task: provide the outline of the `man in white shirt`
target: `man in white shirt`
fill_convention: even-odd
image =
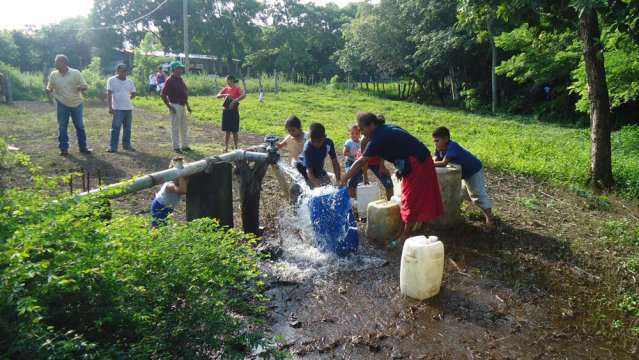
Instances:
[[[128,71],[125,64],[119,64],[116,69],[116,75],[109,78],[107,82],[109,113],[113,114],[110,145],[106,151],[116,153],[119,139],[120,127],[124,127],[122,139],[123,149],[131,151],[135,151],[131,144],[131,135],[132,115],[133,105],[131,100],[136,96],[136,89],[133,81],[127,78]]]

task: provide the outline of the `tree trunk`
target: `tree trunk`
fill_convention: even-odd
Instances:
[[[589,109],[591,121],[591,146],[590,185],[595,192],[611,188],[613,183],[611,156],[611,117],[609,105],[609,98],[604,63],[603,48],[600,38],[600,30],[596,11],[584,12],[579,17],[579,24],[582,42],[588,86]]]
[[[494,114],[496,113],[498,92],[496,74],[495,70],[497,65],[497,49],[495,45],[491,22],[489,20],[488,25],[488,30],[490,38],[491,52],[491,59],[492,57],[491,66],[491,79],[492,101],[492,113]]]
[[[451,88],[453,102],[458,100],[458,94],[456,84],[456,78],[453,66],[450,66],[449,69],[450,74]]]

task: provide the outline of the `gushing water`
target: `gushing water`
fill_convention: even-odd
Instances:
[[[272,274],[284,280],[299,280],[312,279],[316,281],[321,281],[323,277],[319,276],[341,271],[357,271],[384,265],[386,261],[379,256],[379,252],[369,248],[359,250],[347,257],[340,258],[329,252],[322,252],[316,247],[317,241],[313,229],[309,203],[312,197],[334,193],[336,190],[334,186],[325,186],[311,190],[303,176],[285,160],[280,159],[277,164],[280,169],[291,178],[294,185],[299,188],[299,195],[295,202],[286,207],[278,219],[280,241],[283,252],[282,256],[272,269]]]

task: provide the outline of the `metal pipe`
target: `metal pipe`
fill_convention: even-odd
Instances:
[[[76,200],[82,198],[91,194],[104,193],[107,198],[116,198],[177,179],[177,178],[192,175],[206,170],[209,165],[219,162],[228,162],[245,160],[250,161],[272,162],[277,160],[278,155],[270,152],[266,153],[253,152],[242,150],[236,150],[231,152],[216,156],[213,156],[181,166],[177,166],[172,168],[149,174],[136,178],[97,189],[86,191],[75,196]]]

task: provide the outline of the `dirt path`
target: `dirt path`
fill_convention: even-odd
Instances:
[[[576,192],[521,177],[488,170],[487,181],[499,224],[493,233],[485,235],[480,231],[481,215],[473,206],[464,210],[465,223],[451,230],[426,229],[425,233],[439,236],[446,248],[445,273],[441,294],[422,303],[401,296],[399,289],[399,251],[388,251],[371,244],[362,236],[362,252],[388,260],[385,265],[361,271],[327,272],[304,282],[272,277],[267,294],[271,296],[271,332],[286,338],[288,343],[281,345],[301,358],[407,358],[420,359],[499,358],[631,358],[639,356],[639,340],[631,331],[612,329],[611,322],[619,318],[629,325],[634,321],[618,308],[615,295],[636,285],[636,279],[626,273],[613,271],[621,255],[595,246],[596,225],[599,220],[631,220],[639,214],[637,203],[611,197],[609,210],[600,210],[593,200]],[[85,125],[94,155],[79,155],[75,148],[74,131],[70,130],[71,156],[57,156],[57,125],[53,108],[44,103],[25,103],[10,111],[0,108],[1,136],[9,139],[50,175],[62,175],[82,167],[92,172],[92,184],[99,168],[104,183],[111,183],[165,168],[173,155],[170,142],[168,115],[138,109],[134,111],[133,143],[138,152],[106,153],[111,119],[104,107],[86,106]],[[208,123],[190,122],[189,132],[194,152],[185,156],[193,160],[219,153],[222,148],[223,132]],[[262,224],[267,227],[267,239],[278,240],[276,218],[284,207],[279,188],[270,170],[265,180],[261,205]],[[147,213],[155,189],[150,189],[114,202],[117,208],[132,213]],[[7,188],[24,184],[27,172],[2,172],[0,186]],[[240,133],[241,146],[261,144],[262,136]],[[236,200],[236,227],[240,223]],[[183,218],[183,205],[177,216]],[[59,191],[69,191],[62,184]]]

